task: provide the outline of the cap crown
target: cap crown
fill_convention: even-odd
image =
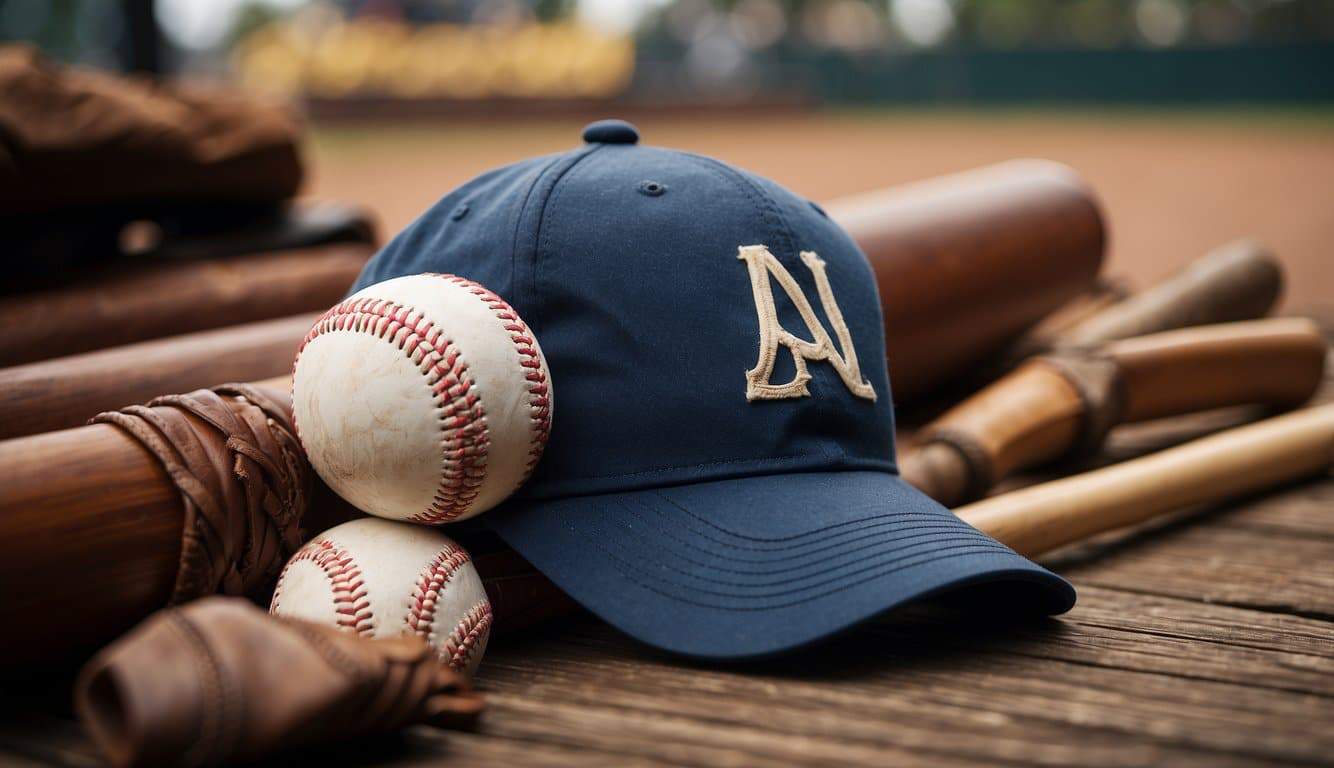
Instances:
[[[366,267],[354,290],[392,277],[429,271],[453,273],[486,285],[513,305],[537,335],[551,370],[555,404],[552,434],[544,458],[522,495],[544,497],[622,490],[776,472],[835,469],[894,469],[893,422],[880,307],[873,274],[856,244],[816,206],[768,180],[694,154],[623,143],[594,143],[565,154],[528,160],[484,174],[449,194],[387,245]]]

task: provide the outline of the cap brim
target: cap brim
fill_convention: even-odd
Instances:
[[[895,607],[925,596],[987,584],[987,600],[1018,612],[1056,614],[1072,608],[1075,590],[1064,580],[966,524],[898,476],[884,472],[854,471],[773,475],[545,501],[514,501],[486,516],[491,527],[544,574],[585,607],[636,639],[672,652],[711,660],[767,657],[818,641]]]

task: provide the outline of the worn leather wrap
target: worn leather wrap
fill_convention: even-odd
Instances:
[[[369,639],[301,621],[272,617],[242,599],[214,597],[158,612],[92,659],[81,673],[75,688],[75,708],[81,721],[109,763],[115,766],[177,765],[204,766],[253,760],[293,746],[327,743],[416,724],[458,729],[473,727],[484,705],[465,680],[448,669],[419,638]]]
[[[180,564],[170,602],[176,604],[219,592],[231,595],[250,595],[263,599],[284,563],[302,544],[299,524],[310,497],[312,473],[297,441],[287,408],[260,389],[244,384],[230,384],[185,394],[160,397],[145,405],[100,414],[92,421],[116,425],[137,440],[158,459],[183,498],[184,516]]]
[[[900,464],[904,478],[948,507],[984,496],[994,484],[1017,468],[1052,460],[1076,448],[1095,449],[1117,420],[1121,399],[1118,370],[1112,361],[1093,352],[1085,351],[1036,358],[946,413],[916,434],[916,450],[906,454]]]
[[[1096,450],[1113,426],[1221,407],[1248,404],[1290,408],[1308,400],[1322,382],[1327,345],[1317,325],[1303,318],[1283,318],[1187,328],[1107,343],[1096,348],[1071,348],[1033,359],[941,416],[916,434],[916,450],[906,453],[899,465],[905,479],[948,506],[978,499],[1014,470]]]

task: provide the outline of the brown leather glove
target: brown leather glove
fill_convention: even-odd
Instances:
[[[199,84],[164,84],[55,63],[28,45],[0,46],[0,136],[4,136],[5,156],[0,156],[0,215],[27,215],[77,206],[141,203],[145,201],[271,203],[294,197],[304,176],[299,147],[301,125],[293,110],[231,90]]]
[[[155,614],[100,653],[83,668],[75,687],[75,709],[81,721],[110,764],[117,766],[171,765],[202,766],[257,759],[280,749],[339,740],[419,723],[454,729],[473,728],[484,704],[464,679],[439,662],[435,653],[419,638],[368,639],[309,623],[272,617],[243,599],[211,597]]]

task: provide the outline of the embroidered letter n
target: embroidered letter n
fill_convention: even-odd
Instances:
[[[815,252],[803,251],[799,257],[812,273],[825,314],[833,326],[841,351],[835,347],[829,333],[815,314],[811,305],[801,288],[789,272],[764,245],[740,246],[738,258],[747,264],[759,320],[760,346],[758,362],[746,374],[747,384],[746,397],[748,401],[793,398],[811,396],[807,384],[811,378],[807,368],[808,362],[826,361],[835,369],[850,392],[858,397],[874,401],[877,395],[870,383],[862,378],[850,333],[832,292],[823,262]],[[771,276],[783,289],[797,310],[814,340],[808,341],[789,332],[779,323],[771,286]],[[780,345],[789,348],[797,371],[790,381],[778,385],[770,382]]]

